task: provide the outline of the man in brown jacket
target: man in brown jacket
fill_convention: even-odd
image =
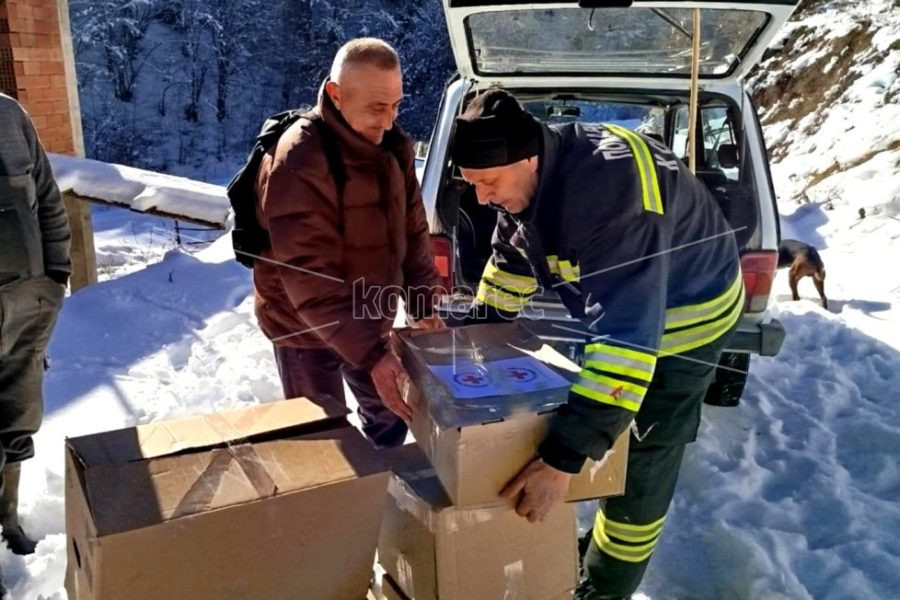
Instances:
[[[397,308],[395,295],[399,292],[417,326],[428,328],[444,327],[441,319],[430,312],[440,283],[433,262],[429,233],[415,169],[411,141],[394,122],[403,94],[399,57],[383,40],[363,38],[346,43],[335,56],[330,78],[322,85],[314,112],[321,118],[319,126],[304,117],[291,126],[261,163],[257,180],[258,216],[272,243],[254,267],[256,311],[262,330],[274,344],[276,360],[286,397],[344,399],[342,375],[357,399],[364,432],[378,447],[402,445],[411,413],[399,394],[398,384],[407,374],[387,343]],[[329,165],[320,128],[323,123],[340,153],[346,175],[340,187]]]

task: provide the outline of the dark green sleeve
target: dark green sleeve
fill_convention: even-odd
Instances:
[[[35,184],[39,224],[41,232],[45,273],[60,283],[65,284],[71,272],[70,253],[70,242],[71,236],[68,218],[60,192],[55,181],[49,161],[30,119],[23,115],[25,119],[25,133],[31,147],[33,162],[32,176]]]

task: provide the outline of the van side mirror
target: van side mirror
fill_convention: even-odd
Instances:
[[[416,159],[425,159],[427,155],[429,148],[429,142],[420,140],[414,142],[414,153]]]

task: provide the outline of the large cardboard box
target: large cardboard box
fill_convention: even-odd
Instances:
[[[345,419],[347,409],[338,405],[323,408],[302,398],[69,439],[66,445],[67,590],[70,600],[215,599],[227,598],[361,600],[367,595],[389,476],[386,464],[368,442]]]
[[[537,455],[537,447],[545,436],[552,413],[567,400],[569,384],[579,371],[579,367],[531,333],[519,322],[510,323],[477,325],[433,331],[403,330],[395,332],[395,346],[412,380],[403,395],[413,410],[411,429],[416,440],[433,464],[437,474],[456,506],[461,507],[500,505],[499,491]],[[619,495],[624,491],[628,446],[627,429],[600,463],[589,459],[580,474],[572,478],[567,500],[575,501]]]
[[[378,548],[379,562],[403,594],[397,597],[415,600],[461,600],[514,598],[518,600],[558,600],[570,598],[578,580],[577,563],[576,517],[573,504],[561,504],[541,523],[530,523],[507,506],[466,509],[454,507],[421,450],[412,445],[392,452],[390,460],[396,473],[389,485],[389,498],[385,512]]]

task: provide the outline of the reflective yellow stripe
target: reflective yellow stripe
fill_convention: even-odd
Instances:
[[[720,318],[705,324],[672,333],[664,333],[661,340],[660,351],[669,354],[675,354],[698,348],[715,340],[728,331],[738,320],[742,313],[743,303],[737,300],[734,306],[730,311]]]
[[[588,367],[605,372],[628,376],[637,379],[643,380],[648,382],[652,380],[653,373],[605,361],[588,360],[583,364]]]
[[[598,510],[595,519],[595,527],[600,528],[607,534],[626,541],[633,542],[646,542],[659,535],[665,523],[666,517],[664,516],[651,523],[644,525],[638,525],[616,521],[607,518],[602,510]]]
[[[610,386],[610,390],[614,390],[620,388],[624,392],[628,392],[635,395],[640,400],[646,392],[647,388],[642,385],[613,378],[598,374],[584,368],[580,373],[580,379],[587,379],[593,382]],[[581,380],[578,382],[584,384]]]
[[[648,211],[663,214],[663,208],[655,166],[652,153],[647,145],[639,135],[627,129],[611,124],[612,131],[626,140],[631,147],[641,172],[644,207]]]
[[[584,364],[585,366],[611,373],[623,375],[650,382],[653,375],[653,370],[647,371],[638,368],[634,368],[630,366],[604,360],[599,360],[587,359]]]
[[[601,550],[617,559],[629,562],[641,562],[649,558],[658,543],[660,533],[665,521],[665,516],[649,524],[643,525],[637,525],[615,521],[606,518],[602,510],[598,510],[596,516],[593,532],[594,541]],[[612,541],[609,536],[628,542],[647,542],[639,545],[620,544]]]
[[[623,381],[597,374],[587,369],[582,369],[578,381],[572,385],[571,391],[593,400],[603,403],[622,407],[637,412],[639,409],[647,388],[634,383]]]
[[[726,291],[711,300],[699,304],[683,306],[666,310],[666,317],[665,328],[670,329],[686,326],[713,318],[731,305],[743,292],[743,278],[740,270],[735,279]]]
[[[482,278],[498,286],[517,292],[528,295],[535,293],[537,290],[537,280],[533,277],[518,275],[504,271],[495,266],[492,262],[488,262],[483,273]]]
[[[580,395],[592,400],[603,403],[621,407],[631,411],[636,412],[640,409],[640,404],[632,401],[616,398],[605,393],[595,391],[576,383],[571,386],[572,392]]]
[[[593,534],[594,540],[600,550],[613,557],[626,562],[639,563],[649,559],[656,547],[657,541],[655,540],[647,544],[634,546],[614,543],[601,531],[595,529]]]
[[[645,210],[660,214],[664,213],[655,165],[652,153],[647,145],[639,135],[625,128],[611,124],[603,124],[609,131],[626,141],[631,148],[640,175],[643,205]]]
[[[580,278],[580,270],[578,266],[573,264],[569,261],[564,260],[559,262],[559,275],[566,281],[578,281]]]
[[[656,363],[656,356],[652,354],[632,349],[609,345],[603,342],[599,342],[585,345],[585,352],[590,353],[602,353],[625,358],[631,359],[645,363],[651,367]]]
[[[613,346],[608,346],[601,344],[590,344],[586,346],[585,366],[608,372],[624,375],[647,381],[651,381],[655,369],[656,357],[646,354]]]
[[[566,281],[578,281],[580,278],[580,267],[577,265],[573,265],[569,260],[559,260],[558,255],[549,255],[546,258],[550,272],[559,276]]]
[[[483,281],[479,285],[476,297],[476,301],[483,303],[508,312],[519,312],[525,304],[526,300],[520,297],[491,288]]]

